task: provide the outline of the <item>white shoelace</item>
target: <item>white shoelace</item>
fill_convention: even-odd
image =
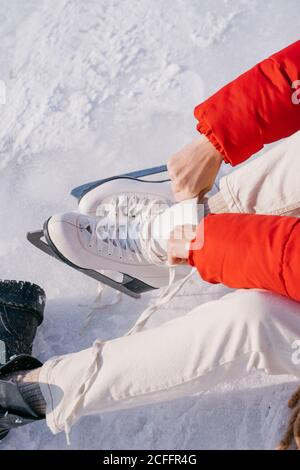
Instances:
[[[135,195],[131,197],[123,197],[118,196],[110,201],[109,210],[98,220],[96,219],[91,229],[91,234],[89,246],[103,249],[103,243],[99,244],[99,240],[106,242],[107,250],[107,254],[113,255],[116,249],[120,259],[124,258],[124,252],[126,252],[129,259],[141,262],[147,262],[168,269],[167,263],[166,254],[162,254],[157,251],[153,237],[151,237],[151,225],[152,219],[166,208],[167,204],[164,201],[157,199],[150,201],[147,197]],[[169,282],[167,287],[151,305],[144,310],[134,325],[125,335],[129,335],[143,329],[148,320],[159,308],[167,303],[171,300],[194,273],[196,269],[192,269],[186,276],[175,283],[176,270],[176,266],[169,266]],[[142,228],[146,238],[141,236]],[[121,221],[122,225],[117,223]]]
[[[96,340],[93,345],[92,350],[93,357],[91,363],[78,386],[71,409],[66,411],[66,415],[64,425],[64,429],[68,446],[70,443],[70,430],[77,416],[77,410],[79,410],[84,400],[85,395],[93,385],[99,373],[101,373],[102,357],[102,349],[106,341]],[[171,266],[170,271],[169,283],[166,289],[153,304],[146,308],[134,325],[124,336],[128,336],[139,331],[141,331],[149,319],[158,309],[160,307],[170,301],[182,287],[191,276],[195,273],[196,269],[194,267],[190,273],[179,281],[178,281],[173,290],[171,288],[174,282],[175,274],[175,268]]]
[[[184,277],[175,283],[175,267],[169,267],[169,283],[166,288],[153,303],[146,308],[139,317],[133,326],[124,336],[128,336],[134,333],[141,331],[148,321],[151,316],[161,307],[169,302],[179,291],[183,286],[194,274],[196,270],[195,268],[191,268],[191,271]]]
[[[153,245],[153,240],[149,239],[144,244],[140,234],[142,224],[150,220],[157,214],[167,206],[163,201],[156,199],[151,201],[145,197],[138,198],[136,195],[130,198],[123,198],[119,196],[111,200],[106,211],[99,216],[92,223],[88,223],[91,235],[89,243],[89,247],[93,249],[96,245],[97,252],[102,252],[105,246],[105,255],[114,255],[116,250],[119,258],[122,259],[127,258],[132,261],[147,262],[151,264],[162,265],[165,260],[155,252]]]

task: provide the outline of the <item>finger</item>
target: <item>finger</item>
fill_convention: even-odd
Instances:
[[[289,408],[294,408],[298,403],[300,399],[300,386],[293,394],[290,399],[288,403]]]
[[[176,244],[171,240],[169,240],[168,250],[168,254],[167,256],[168,260],[168,264],[171,265],[181,264],[182,263],[182,259],[181,256],[178,255],[178,251],[176,247]]]
[[[167,257],[168,264],[171,265],[173,264],[173,259],[175,258],[173,254],[173,247],[171,245],[170,241],[169,241]]]
[[[169,265],[173,265],[173,256],[169,255],[168,256],[167,260]]]
[[[180,259],[174,256],[170,256],[169,258],[168,256],[168,264],[171,266],[175,265],[180,264]]]
[[[176,258],[175,262],[173,263],[176,265],[183,265],[187,264],[187,260],[186,259]]]
[[[169,261],[168,259],[168,263],[171,265],[178,265],[187,264],[187,261],[184,259],[176,257],[172,257],[172,259],[171,257]]]

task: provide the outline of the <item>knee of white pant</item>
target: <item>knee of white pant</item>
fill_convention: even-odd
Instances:
[[[230,322],[234,323],[254,325],[265,324],[272,318],[272,310],[274,302],[274,297],[278,295],[262,290],[250,289],[248,290],[238,290],[233,293],[228,295],[228,299],[230,302],[230,308],[226,310],[230,318]]]

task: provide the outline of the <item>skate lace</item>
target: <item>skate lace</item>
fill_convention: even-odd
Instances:
[[[108,255],[113,255],[116,249],[120,259],[124,258],[124,251],[128,251],[129,259],[135,259],[141,262],[145,262],[156,265],[169,270],[169,283],[156,300],[144,310],[132,328],[125,335],[129,335],[143,329],[149,318],[161,307],[171,300],[194,273],[196,269],[193,269],[183,278],[175,283],[176,273],[176,266],[168,265],[166,254],[159,253],[156,247],[155,242],[151,234],[151,226],[153,218],[164,210],[168,206],[165,201],[159,199],[155,199],[151,201],[146,197],[139,198],[138,194],[130,197],[117,197],[111,200],[109,206],[109,210],[102,214],[94,222],[90,239],[90,247],[97,245],[98,250],[99,240],[106,242]],[[104,244],[101,243],[101,250]]]
[[[66,415],[64,423],[64,427],[67,443],[69,446],[71,444],[70,437],[70,430],[77,418],[78,412],[84,401],[86,395],[93,385],[98,376],[101,372],[102,358],[102,351],[105,341],[97,340],[93,343],[92,352],[92,358],[91,363],[78,386],[70,410],[66,410]],[[175,277],[175,268],[170,266],[169,273],[169,283],[166,289],[153,304],[146,308],[140,316],[134,325],[124,336],[128,336],[142,330],[151,316],[163,305],[170,301],[178,292],[187,281],[196,272],[195,268],[191,269],[190,273],[175,284],[174,288],[172,289]]]
[[[174,296],[178,293],[185,283],[193,276],[196,271],[196,268],[191,268],[191,271],[184,277],[175,283],[176,267],[170,265],[169,270],[169,281],[168,285],[165,290],[161,293],[157,299],[144,310],[137,320],[133,326],[124,336],[128,336],[132,334],[136,333],[142,330],[150,318],[158,309],[172,300]]]
[[[66,409],[66,416],[64,422],[64,430],[66,437],[67,445],[71,445],[70,435],[70,431],[72,426],[76,420],[77,412],[81,407],[86,395],[93,385],[101,369],[102,349],[105,342],[100,340],[96,340],[93,344],[92,351],[92,359],[90,364],[82,378],[81,382],[79,383],[71,405],[69,409]],[[56,362],[60,362],[60,358],[57,358]],[[54,364],[55,367],[55,361]]]
[[[97,247],[97,251],[101,253],[106,246],[105,254],[108,256],[113,256],[117,253],[119,259],[125,258],[142,263],[147,262],[151,264],[162,265],[165,261],[154,249],[153,240],[144,241],[140,235],[142,225],[153,218],[157,214],[166,207],[166,203],[158,199],[150,200],[145,197],[140,198],[136,195],[129,197],[117,197],[111,200],[105,213],[99,216],[93,221],[88,223],[89,229],[91,234],[89,242],[89,248]]]
[[[138,236],[134,241],[129,238],[119,240],[115,235],[120,233],[117,228],[112,222],[114,215],[118,221],[118,212],[121,208],[120,199],[116,198],[115,203],[112,207],[113,214],[106,214],[106,220],[101,219],[95,222],[91,230],[90,247],[97,243],[99,233],[103,234],[103,230],[106,234],[108,249],[112,252],[116,249],[122,252],[122,250],[129,250],[136,256],[138,260],[145,260],[150,263],[169,269],[169,282],[167,287],[155,301],[144,310],[133,326],[124,336],[128,336],[142,330],[152,315],[162,306],[169,302],[179,291],[195,272],[196,268],[191,268],[191,272],[175,283],[176,270],[176,266],[167,265],[167,256],[157,252],[154,242],[151,236],[142,237]],[[93,343],[92,352],[92,358],[91,363],[78,386],[70,409],[66,411],[66,415],[64,423],[64,428],[68,445],[70,445],[70,433],[71,427],[76,420],[77,415],[86,395],[93,385],[99,373],[101,373],[102,355],[102,351],[105,341],[97,340]],[[133,233],[136,235],[142,232],[149,235],[150,231],[152,218],[166,207],[166,203],[159,200],[150,201],[145,198],[139,201],[137,197],[128,202],[128,209],[127,220],[125,224],[126,228],[128,234]],[[114,238],[110,239],[108,234],[113,232]]]
[[[105,341],[97,340],[93,343],[92,352],[92,359],[90,364],[77,388],[70,410],[66,410],[66,415],[64,423],[64,429],[68,445],[70,445],[70,431],[72,426],[76,420],[79,411],[84,401],[86,395],[93,385],[98,376],[101,372],[102,358],[102,351]],[[151,316],[156,312],[158,308],[170,301],[178,292],[195,271],[194,267],[189,274],[176,283],[173,290],[172,288],[175,277],[175,267],[170,267],[169,272],[170,274],[168,287],[166,289],[153,304],[146,308],[134,325],[124,336],[128,336],[141,331]]]

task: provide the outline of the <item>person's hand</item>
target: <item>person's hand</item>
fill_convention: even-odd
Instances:
[[[183,226],[178,226],[174,228],[170,235],[170,238],[168,242],[168,263],[171,265],[182,264],[186,264],[189,256],[190,243],[196,236],[196,227],[191,225],[185,225]]]
[[[277,447],[277,450],[288,450],[294,440],[296,446],[299,451],[300,449],[300,386],[293,394],[288,403],[288,407],[294,410],[289,420],[288,424],[287,429],[282,439]]]
[[[199,196],[201,199],[212,187],[220,167],[223,160],[222,156],[204,135],[188,144],[170,158],[167,164],[169,174],[172,184],[172,188],[176,201],[180,201]]]

